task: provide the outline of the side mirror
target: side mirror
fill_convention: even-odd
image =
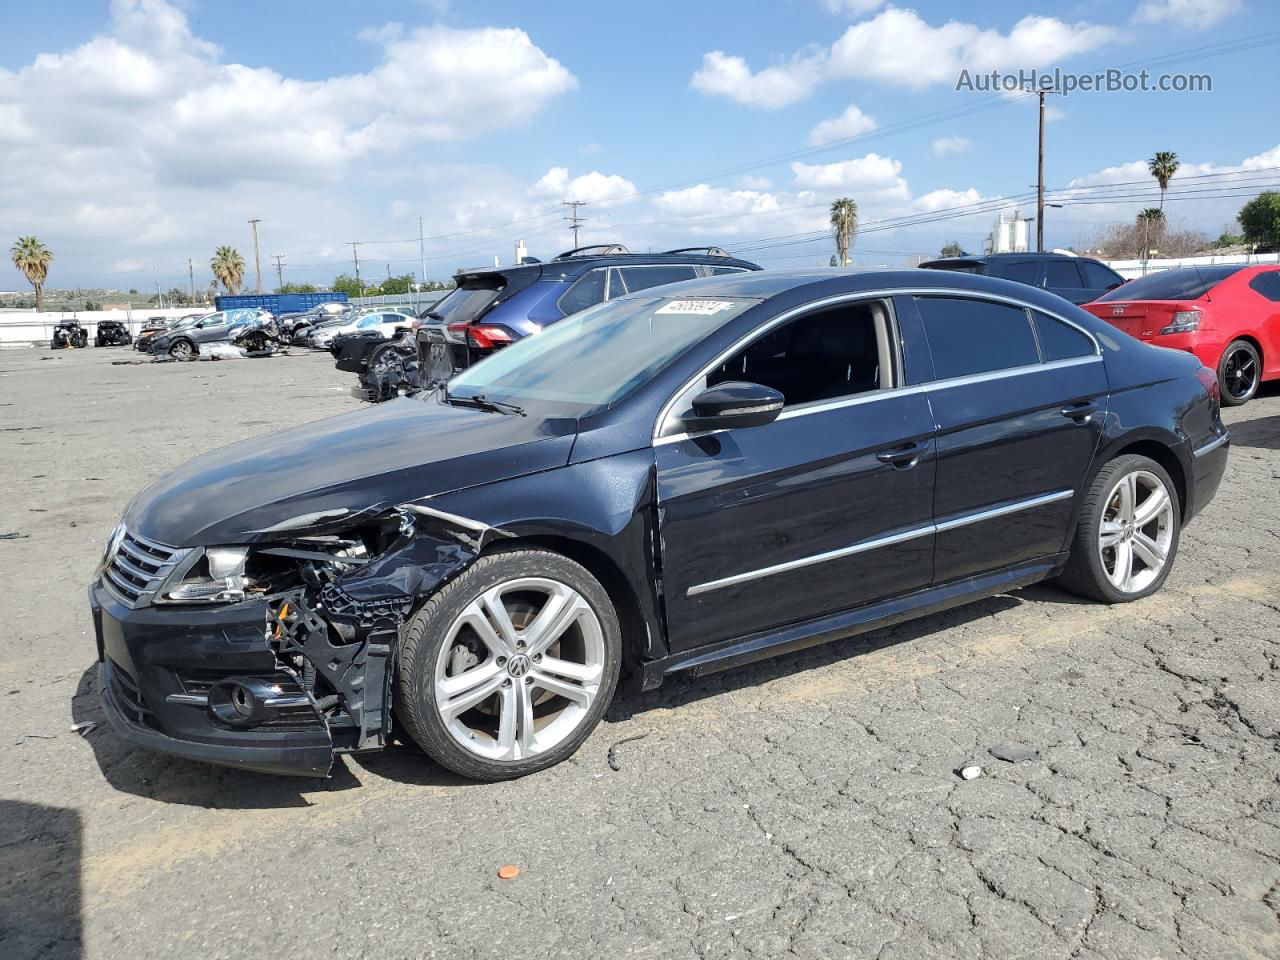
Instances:
[[[769,423],[776,419],[784,406],[785,398],[779,391],[757,383],[729,381],[708,389],[697,395],[692,402],[692,415],[684,418],[684,425],[689,432],[758,426]]]

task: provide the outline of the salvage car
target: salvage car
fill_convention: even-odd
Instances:
[[[59,349],[80,348],[88,347],[88,332],[75,318],[67,318],[59,321],[53,330],[50,341],[50,348],[55,350]]]
[[[470,778],[496,780],[529,774],[570,757],[604,715],[624,668],[646,689],[866,631],[1050,578],[1082,596],[1105,604],[1136,600],[1160,590],[1176,559],[1181,531],[1216,494],[1229,452],[1213,373],[1188,354],[1149,347],[1047,292],[991,278],[934,271],[841,272],[813,270],[745,273],[697,280],[606,301],[522,340],[428,392],[241,442],[200,456],[145,488],[124,511],[90,588],[104,710],[117,732],[138,746],[254,770],[324,775],[337,753],[381,749],[392,735],[392,716],[435,761]]]
[[[1263,382],[1280,378],[1280,266],[1209,265],[1170,269],[1135,279],[1086,306],[1091,313],[1133,336],[1156,345],[1189,352],[1217,373],[1224,405],[1237,406],[1250,402]]]
[[[96,323],[95,338],[95,346],[100,347],[116,345],[129,345],[132,341],[132,337],[124,323],[118,320],[101,320]]]
[[[245,341],[246,349],[256,352],[264,351],[268,343],[276,339],[277,334],[272,316],[269,312],[255,308],[236,308],[201,316],[189,324],[175,327],[156,336],[151,342],[152,355],[180,361],[191,361],[199,357],[201,345],[222,342]]]
[[[398,328],[410,326],[418,319],[410,309],[389,307],[363,309],[314,327],[295,338],[294,342],[311,348],[328,350],[336,338],[361,333],[377,332],[386,337],[394,336]]]
[[[151,317],[144,321],[134,342],[135,349],[144,353],[150,353],[152,343],[156,337],[172,329],[183,326],[188,326],[203,317],[211,315],[207,312],[186,315],[179,317]]]

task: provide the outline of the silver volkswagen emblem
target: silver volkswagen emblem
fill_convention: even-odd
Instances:
[[[1113,315],[1122,315],[1124,312],[1124,307],[1120,306],[1111,308]]]
[[[525,655],[521,654],[512,657],[508,662],[507,667],[509,674],[513,677],[518,678],[523,676],[529,672],[530,666],[530,659]]]

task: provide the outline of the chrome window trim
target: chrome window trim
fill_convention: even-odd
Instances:
[[[858,542],[849,546],[690,586],[685,593],[689,597],[754,580],[905,542],[922,537],[1005,516],[1028,509],[1071,498],[1076,491],[1066,489],[955,517],[940,524],[933,523],[884,536]]]
[[[1230,436],[1229,432],[1221,435],[1208,443],[1193,451],[1193,457],[1198,458],[1206,455],[1229,441]]]
[[[791,411],[818,412],[817,405],[825,410],[867,401],[889,395],[904,395],[930,388],[944,388],[1020,374],[1041,369],[1049,369],[1102,360],[1102,347],[1092,332],[1066,317],[1045,308],[1005,295],[953,288],[908,288],[861,291],[824,298],[789,310],[747,333],[719,354],[671,395],[660,410],[654,425],[652,437],[654,446],[718,432],[709,431],[663,435],[664,425],[680,397],[700,379],[759,336],[803,313],[843,303],[872,299],[891,299],[896,296],[937,296],[994,301],[1041,313],[1067,324],[1085,335],[1094,346],[1094,355],[1034,364],[903,387],[891,387],[830,402],[822,401],[813,406],[801,405],[782,412],[777,419],[786,419]],[[896,328],[896,316],[891,312],[891,326],[896,342],[892,345],[901,366],[901,337]]]

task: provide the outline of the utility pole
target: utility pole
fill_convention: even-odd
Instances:
[[[1044,252],[1044,146],[1045,114],[1045,104],[1046,90],[1040,88],[1038,92],[1039,104],[1038,172],[1037,183],[1037,214],[1036,218],[1037,252]]]
[[[188,266],[191,303],[193,306],[196,302],[195,298],[194,277],[192,260],[189,256],[188,261]]]
[[[360,279],[358,252],[358,242],[350,242],[353,249],[353,258],[355,270],[355,277],[357,284],[357,296],[362,298],[363,292],[363,288]]]
[[[256,283],[256,293],[261,294],[262,290],[259,248],[258,231],[257,224],[262,221],[258,218],[253,218],[248,221],[252,226],[253,230],[255,257]]]
[[[282,261],[285,255],[272,255],[272,259],[276,261],[277,272],[278,276],[278,287],[283,288]]]
[[[419,281],[425,283],[426,278],[425,263],[424,232],[423,234],[423,221],[421,217],[418,218],[419,226],[420,266]]]
[[[588,201],[565,201],[561,204],[570,208],[571,213],[563,219],[569,220],[574,236],[574,250],[580,246],[579,239],[579,230],[585,219],[579,216],[578,211],[579,208],[588,204]]]

